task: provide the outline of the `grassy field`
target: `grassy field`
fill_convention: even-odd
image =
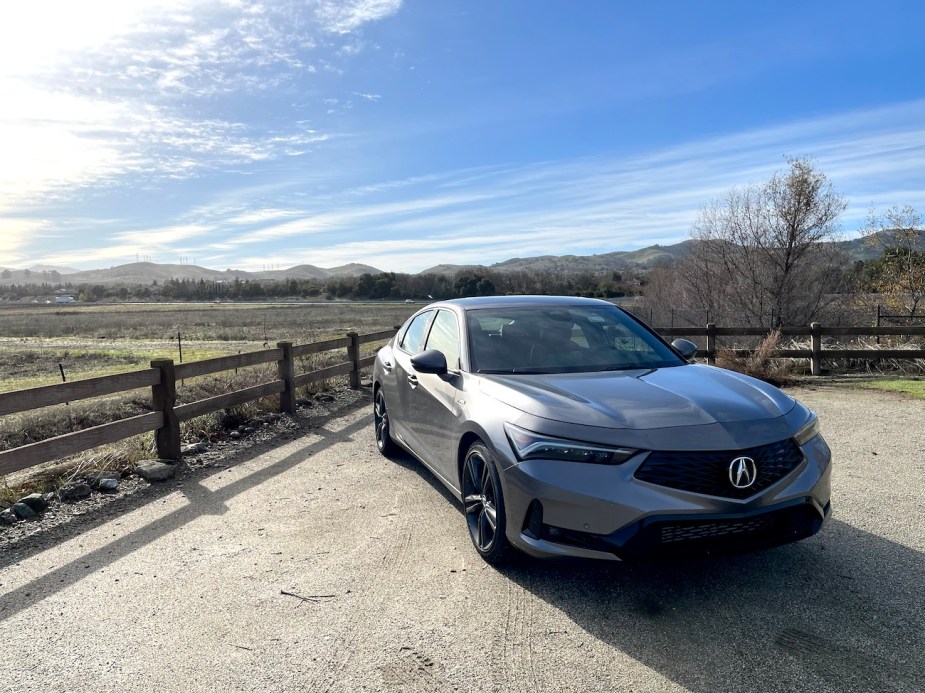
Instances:
[[[919,377],[900,378],[892,377],[870,377],[853,379],[845,383],[845,386],[887,391],[896,392],[906,394],[918,399],[925,399],[925,378]]]
[[[170,358],[179,363],[178,332],[185,362],[271,347],[282,340],[300,344],[341,336],[348,332],[369,333],[401,324],[420,305],[395,304],[324,303],[318,304],[133,304],[70,306],[14,306],[0,308],[0,392],[60,382],[62,366],[69,381],[146,367],[152,359]]]

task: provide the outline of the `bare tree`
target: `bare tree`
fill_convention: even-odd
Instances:
[[[925,303],[925,231],[922,226],[922,216],[916,209],[908,205],[901,208],[894,206],[882,215],[870,214],[865,232],[868,242],[883,249],[883,256],[874,266],[874,285],[878,292],[887,296],[891,305],[913,317]]]
[[[825,175],[806,159],[790,159],[787,172],[776,174],[764,184],[731,189],[723,198],[702,209],[692,228],[691,236],[695,241],[690,256],[678,267],[689,295],[699,307],[716,316],[728,316],[749,325],[774,327],[807,324],[832,298],[842,279],[844,256],[832,242],[837,236],[838,220],[846,205],[843,197],[835,192]]]

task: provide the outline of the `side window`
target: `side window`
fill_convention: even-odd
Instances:
[[[427,326],[433,316],[433,311],[427,311],[414,318],[408,326],[403,335],[399,345],[401,349],[412,354],[416,354],[422,350]]]
[[[446,310],[440,310],[437,314],[427,340],[426,349],[438,349],[445,355],[448,367],[454,369],[459,367],[460,348],[458,327],[455,315],[451,312]]]

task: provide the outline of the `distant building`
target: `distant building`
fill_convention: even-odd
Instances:
[[[74,303],[75,301],[74,297],[69,295],[65,295],[61,296],[55,296],[55,304],[67,304]]]

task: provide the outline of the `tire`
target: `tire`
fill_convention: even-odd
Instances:
[[[397,447],[391,437],[389,416],[387,410],[384,396],[380,388],[375,395],[373,411],[374,417],[374,428],[377,447],[380,453],[384,456],[389,457],[397,452]]]
[[[500,479],[490,450],[481,442],[475,442],[470,447],[465,456],[462,473],[462,485],[465,514],[471,540],[476,550],[485,561],[493,565],[500,565],[507,560],[511,552],[511,547],[506,536],[506,516]]]

